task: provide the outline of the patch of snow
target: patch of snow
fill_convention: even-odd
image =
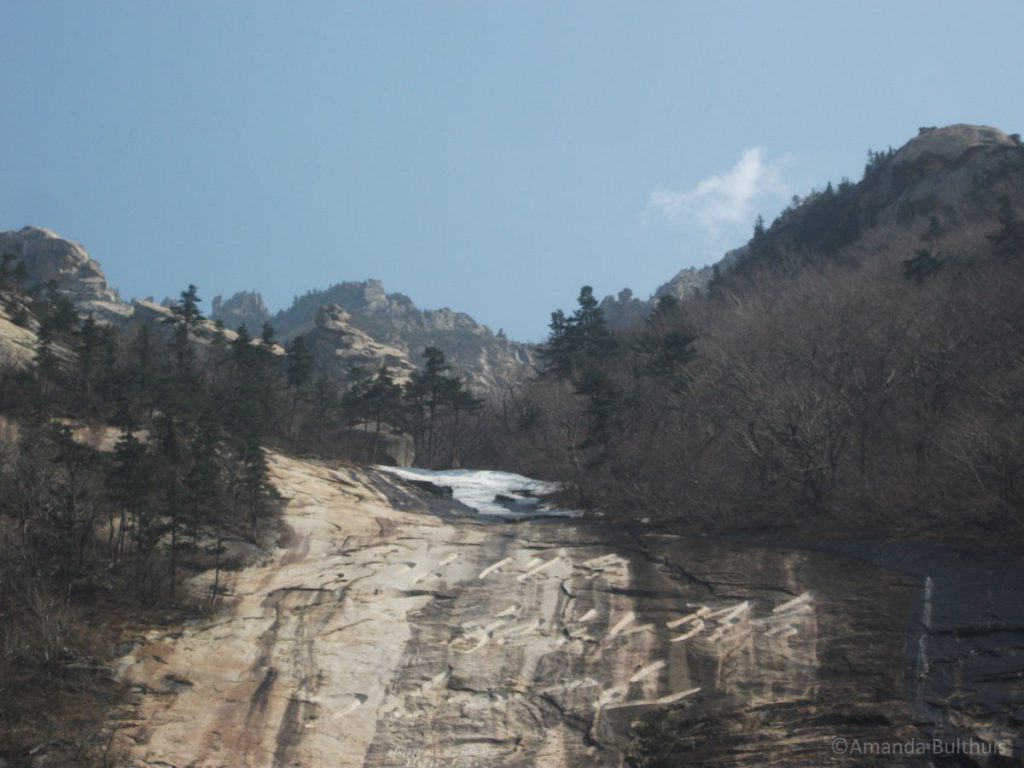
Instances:
[[[557,483],[541,481],[513,473],[489,470],[471,470],[465,469],[436,471],[414,468],[402,468],[378,465],[377,470],[408,480],[429,481],[437,485],[451,487],[454,499],[484,515],[509,518],[519,518],[537,516],[556,516],[577,517],[583,514],[577,510],[567,510],[554,507],[540,501],[538,497],[556,492],[560,488]]]

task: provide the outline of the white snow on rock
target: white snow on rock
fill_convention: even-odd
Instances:
[[[579,517],[582,513],[577,510],[567,510],[551,506],[540,500],[542,496],[556,492],[559,488],[559,484],[528,478],[518,474],[500,471],[459,469],[434,471],[425,469],[378,466],[378,470],[406,480],[425,481],[451,488],[454,499],[484,515],[509,518],[544,516]]]

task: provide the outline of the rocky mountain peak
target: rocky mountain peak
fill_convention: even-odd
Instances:
[[[319,309],[315,321],[316,328],[341,333],[352,334],[356,329],[351,328],[351,315],[337,304],[323,305]]]
[[[26,288],[32,288],[55,284],[57,290],[71,300],[81,315],[93,315],[96,319],[109,322],[131,316],[132,309],[108,283],[100,266],[80,244],[62,238],[50,229],[27,226],[19,230],[0,233],[0,253],[11,253],[24,263],[27,273]]]
[[[230,329],[236,329],[244,324],[250,333],[254,335],[259,333],[264,323],[270,320],[271,314],[260,293],[252,291],[239,291],[226,300],[220,295],[213,297],[211,318],[224,322],[224,326]]]
[[[434,346],[441,349],[456,369],[467,377],[474,388],[480,391],[503,387],[529,371],[533,361],[531,348],[499,335],[467,314],[446,308],[427,310],[418,308],[411,298],[400,293],[387,293],[381,280],[372,279],[362,282],[344,282],[298,297],[291,307],[276,314],[272,322],[280,337],[285,340],[314,331],[343,331],[347,333],[357,330],[381,345],[397,351],[408,360],[418,361],[425,347]]]
[[[902,147],[893,157],[893,164],[914,163],[926,156],[931,156],[952,162],[957,160],[970,150],[980,147],[1006,146],[1011,147],[1022,145],[1019,134],[1009,135],[998,129],[991,127],[966,124],[955,124],[940,128],[923,127],[919,129],[919,134]]]
[[[320,306],[316,313],[314,330],[304,336],[313,354],[319,370],[336,379],[346,381],[352,378],[356,369],[371,372],[387,366],[399,381],[404,381],[415,368],[404,351],[393,346],[379,342],[352,324],[352,316],[336,303]]]

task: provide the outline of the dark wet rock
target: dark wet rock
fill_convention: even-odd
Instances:
[[[451,487],[437,484],[426,480],[418,480],[408,479],[403,481],[405,483],[427,493],[440,498],[449,499],[453,497],[453,491]]]

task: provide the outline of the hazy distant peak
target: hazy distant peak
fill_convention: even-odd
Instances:
[[[227,328],[235,329],[244,324],[252,335],[259,333],[264,323],[270,319],[271,315],[260,293],[253,291],[239,291],[226,300],[220,295],[214,297],[212,301],[212,319],[221,320]]]

